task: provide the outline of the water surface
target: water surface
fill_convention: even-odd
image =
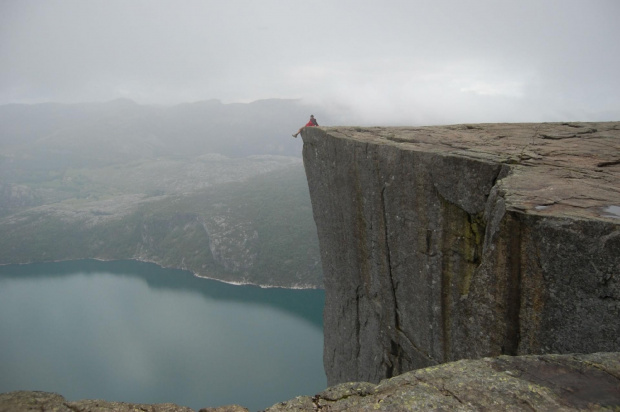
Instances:
[[[611,205],[602,210],[606,213],[605,217],[620,218],[620,206],[615,205]]]
[[[72,262],[0,266],[0,392],[15,390],[39,390],[59,393],[69,400],[98,399],[142,403],[172,402],[198,410],[203,407],[235,403],[257,410],[299,395],[311,395],[325,388],[326,381],[322,365],[322,310],[325,292],[316,290],[263,289],[251,286],[235,286],[195,277],[184,271],[163,269],[151,264],[130,261],[116,262],[76,261]]]

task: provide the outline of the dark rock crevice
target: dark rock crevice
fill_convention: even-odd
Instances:
[[[620,159],[616,160],[597,163],[597,167],[607,167],[611,166],[620,165]]]
[[[381,206],[383,229],[383,240],[385,247],[385,255],[387,262],[386,268],[389,281],[391,288],[391,297],[393,304],[393,311],[394,317],[393,321],[395,334],[401,330],[400,311],[398,306],[397,289],[398,285],[393,276],[390,246],[388,218],[387,213],[388,208],[386,205],[387,200],[385,195],[386,187],[384,186],[381,191]],[[391,337],[390,346],[388,353],[389,364],[386,370],[386,377],[391,377],[400,373],[400,360],[403,354],[402,348],[398,342],[398,335]]]
[[[518,354],[520,338],[521,288],[521,272],[522,252],[521,223],[518,218],[510,216],[508,225],[509,241],[507,260],[508,258],[508,267],[506,291],[506,300],[505,323],[506,327],[505,340],[502,346],[502,354],[514,356]]]
[[[74,412],[83,412],[83,409],[79,408],[76,406],[72,405],[69,403],[66,402],[61,405]],[[43,408],[42,410],[44,410]]]
[[[552,134],[547,134],[541,133],[539,137],[543,139],[560,140],[565,139],[578,138],[586,135],[595,133],[599,130],[592,128],[586,128],[585,130],[572,133]],[[573,126],[569,125],[571,127],[577,127]]]

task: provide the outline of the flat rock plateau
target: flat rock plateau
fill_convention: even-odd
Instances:
[[[501,180],[508,208],[541,215],[620,219],[620,122],[586,123],[535,123],[475,124],[444,126],[386,128],[377,127],[371,128],[347,127],[325,128],[327,134],[373,145],[389,145],[403,149],[507,165],[511,174]]]

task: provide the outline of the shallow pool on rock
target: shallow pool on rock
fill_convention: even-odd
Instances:
[[[611,205],[607,207],[602,210],[607,214],[604,215],[605,217],[620,218],[620,206],[612,205]]]
[[[160,268],[155,265],[130,261],[117,262],[75,261],[71,262],[2,266],[0,272],[0,392],[23,389],[56,392],[71,400],[91,398],[140,403],[157,403],[170,402],[194,408],[234,403],[256,410],[299,395],[311,395],[325,388],[326,382],[322,364],[323,334],[322,326],[323,290],[262,289],[254,286],[237,286],[195,277],[188,272]]]

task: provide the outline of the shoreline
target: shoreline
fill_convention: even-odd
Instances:
[[[137,258],[119,259],[109,259],[90,257],[85,258],[51,260],[47,261],[39,261],[16,263],[0,263],[0,266],[19,265],[26,265],[40,263],[50,263],[73,262],[83,260],[93,260],[102,262],[125,261],[133,261],[152,264],[164,269],[171,269],[184,271],[189,273],[196,278],[211,280],[236,286],[254,286],[263,289],[273,289],[277,288],[281,289],[298,290],[324,290],[324,288],[317,287],[309,285],[301,286],[297,285],[293,286],[266,285],[240,281],[230,281],[207,276],[196,273],[186,268],[182,268],[163,265],[154,261]]]

